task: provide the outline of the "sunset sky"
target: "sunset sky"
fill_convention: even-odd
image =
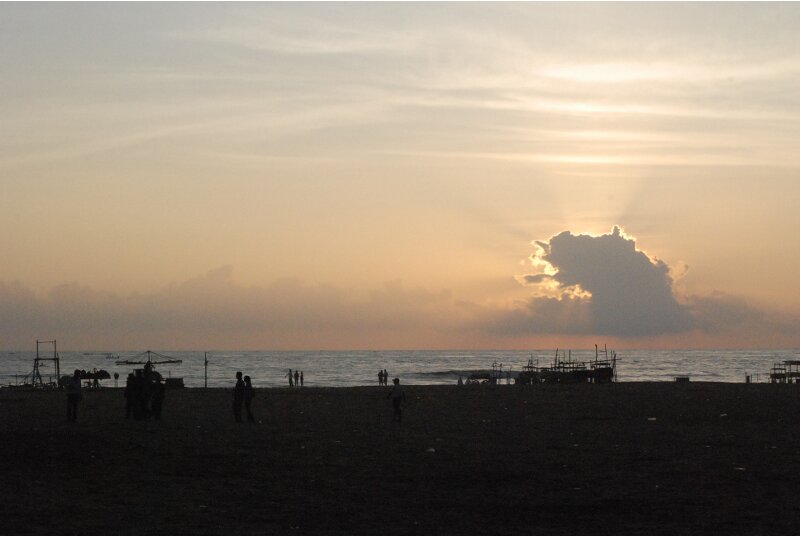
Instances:
[[[1,3],[0,17],[0,349],[30,349],[37,338],[56,339],[64,349],[181,349],[588,348],[605,342],[618,348],[800,347],[800,4],[792,3],[443,3]]]

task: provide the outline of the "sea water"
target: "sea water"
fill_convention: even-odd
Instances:
[[[530,360],[542,367],[551,364],[555,355],[555,350],[505,351],[279,351],[156,351],[171,359],[183,360],[180,364],[157,364],[156,368],[165,377],[181,377],[187,387],[203,387],[206,381],[204,362],[207,356],[207,383],[209,387],[231,387],[235,380],[235,372],[240,371],[251,377],[255,387],[288,386],[288,369],[303,371],[305,386],[345,387],[350,386],[377,385],[379,370],[386,369],[390,378],[399,377],[404,384],[456,384],[460,375],[464,380],[473,373],[490,371],[495,363],[512,380]],[[688,376],[692,381],[743,382],[748,374],[755,383],[767,381],[772,364],[789,360],[800,360],[800,349],[781,350],[626,350],[617,352],[617,377],[620,382],[645,381],[671,381],[678,376]],[[140,365],[117,365],[115,361],[143,359],[140,351],[59,351],[61,375],[69,374],[76,369],[105,369],[113,377],[100,383],[107,387],[114,387],[113,373],[119,373],[119,386],[123,386],[128,373]],[[0,351],[0,386],[21,383],[33,371],[34,351]],[[571,350],[572,359],[578,361],[593,360],[596,350]],[[45,361],[40,363],[40,372],[45,381],[56,376],[52,362]],[[40,357],[52,357],[52,350],[48,353],[40,351]],[[605,358],[601,348],[600,359]]]

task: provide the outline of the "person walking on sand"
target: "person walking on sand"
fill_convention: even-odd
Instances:
[[[67,384],[66,386],[67,402],[67,421],[73,422],[77,422],[77,408],[78,404],[81,399],[81,371],[76,369],[73,376]]]
[[[252,387],[251,380],[250,376],[244,376],[244,403],[246,411],[247,417],[248,422],[254,422],[255,420],[251,410],[251,406],[252,400],[254,396],[254,388]]]
[[[304,374],[302,370],[300,373],[300,386],[303,387],[304,385]]]
[[[393,386],[386,399],[392,399],[393,409],[393,421],[401,422],[402,418],[402,411],[401,404],[407,399],[402,388],[401,389],[399,378],[393,378]]]
[[[245,384],[242,378],[242,371],[237,371],[236,376],[237,381],[234,388],[233,397],[233,408],[235,420],[237,422],[242,422],[242,405],[244,401],[245,391]]]
[[[378,375],[379,386],[383,386],[383,371],[381,370],[379,370]]]
[[[294,381],[295,387],[299,387],[300,386],[299,379],[299,372],[296,370],[295,369],[294,376]]]
[[[288,376],[289,382],[289,386],[292,387],[293,387],[293,376],[292,371],[293,370],[289,369]]]
[[[386,369],[384,369],[383,372],[383,380],[384,386],[388,386],[388,373]]]

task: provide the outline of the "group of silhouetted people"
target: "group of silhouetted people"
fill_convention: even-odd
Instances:
[[[379,386],[388,386],[388,373],[386,369],[382,369],[384,370],[379,370],[378,374]]]
[[[304,375],[302,371],[294,370],[294,374],[290,368],[287,375],[290,387],[302,387],[304,384]]]
[[[124,392],[124,396],[126,400],[126,410],[125,415],[126,419],[143,420],[152,417],[156,420],[160,420],[165,394],[165,387],[160,376],[152,370],[152,367],[148,361],[143,369],[137,369],[136,372],[128,375]]]
[[[242,376],[242,371],[236,372],[236,382],[233,395],[233,409],[236,422],[242,422],[242,406],[244,405],[247,415],[248,422],[255,422],[252,412],[251,406],[254,395],[254,389],[253,389],[250,376]]]
[[[143,369],[139,369],[128,375],[124,392],[126,402],[125,413],[126,419],[145,420],[151,417],[160,421],[165,393],[165,387],[160,375],[153,371],[149,361]],[[233,409],[235,422],[243,422],[242,407],[246,410],[247,422],[256,421],[252,412],[252,401],[255,395],[250,376],[244,376],[239,370],[236,374],[236,382],[233,392]],[[81,371],[76,369],[72,377],[65,377],[65,386],[67,397],[67,421],[73,422],[77,421],[77,408],[81,398]],[[402,418],[402,403],[407,400],[398,378],[394,378],[392,388],[386,399],[391,399],[393,407],[393,421],[401,422]],[[295,371],[293,376],[290,369],[289,376],[290,386],[303,385],[303,373]],[[379,372],[379,385],[388,385],[388,374],[385,369]]]

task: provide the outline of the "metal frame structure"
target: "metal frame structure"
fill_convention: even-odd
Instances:
[[[36,356],[34,360],[31,382],[33,386],[38,386],[43,387],[47,385],[59,385],[60,373],[60,360],[57,349],[57,341],[55,340],[44,341],[36,339]],[[54,361],[55,377],[56,381],[45,384],[40,371],[40,363],[43,361]],[[45,345],[46,344],[53,344],[53,358],[48,358],[42,357],[40,354],[40,346]]]

